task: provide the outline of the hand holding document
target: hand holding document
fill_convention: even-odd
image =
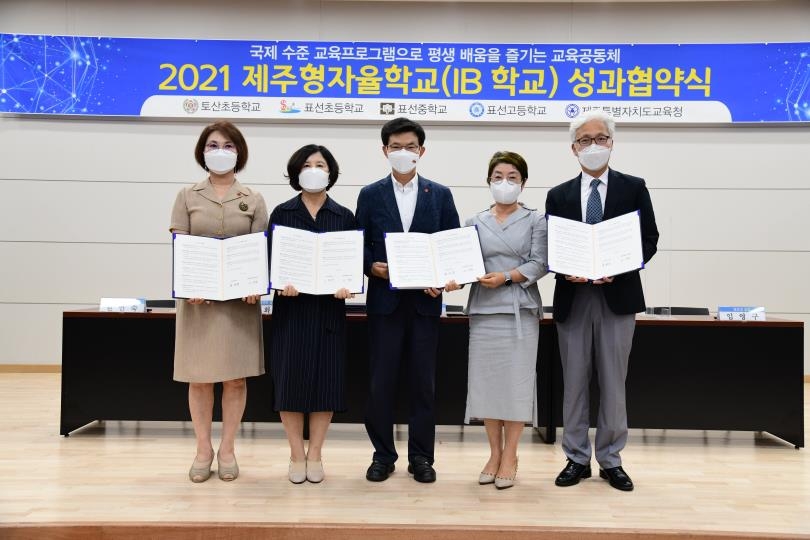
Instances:
[[[549,271],[594,280],[635,270],[644,267],[640,227],[640,217],[637,211],[592,225],[551,215],[547,215],[548,223],[548,249]]]
[[[319,233],[272,224],[272,243],[270,269],[270,278],[271,288],[280,290],[290,284],[300,293],[319,295],[333,295],[340,289],[347,289],[352,293],[363,293],[363,230],[356,230]]]
[[[441,231],[433,234],[419,233],[387,233],[385,239],[391,287],[401,289],[416,289],[443,288],[447,282],[453,280],[459,284],[474,282],[486,273],[481,252],[477,229],[473,226]]]
[[[262,232],[221,239],[178,234],[173,234],[173,298],[198,298],[221,301],[250,296],[267,294],[269,290],[266,233]]]

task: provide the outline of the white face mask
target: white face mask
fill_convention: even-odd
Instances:
[[[204,153],[204,160],[207,168],[212,172],[219,174],[224,174],[229,172],[234,169],[237,161],[237,154],[222,149],[218,149]]]
[[[323,169],[311,167],[307,167],[301,171],[298,178],[299,184],[303,190],[312,193],[323,191],[328,186],[329,180],[329,173]]]
[[[388,159],[392,169],[402,174],[408,173],[416,168],[419,158],[419,154],[408,151],[404,149],[388,153]]]
[[[600,170],[608,163],[611,153],[611,148],[603,146],[600,146],[594,143],[578,152],[578,159],[582,166],[589,170],[596,171]]]
[[[513,185],[505,180],[499,183],[491,182],[490,185],[490,190],[493,198],[497,203],[506,204],[512,204],[517,201],[522,189],[520,184]]]

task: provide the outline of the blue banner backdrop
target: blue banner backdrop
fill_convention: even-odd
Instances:
[[[397,114],[439,121],[526,122],[565,122],[590,109],[601,108],[622,121],[671,123],[810,122],[810,43],[690,44],[507,44],[197,40],[0,34],[0,113],[109,116],[356,119],[385,119]]]

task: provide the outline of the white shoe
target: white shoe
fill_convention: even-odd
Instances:
[[[324,472],[323,465],[321,460],[315,461],[307,459],[306,464],[306,478],[309,482],[316,483],[320,483],[324,478]]]
[[[291,459],[289,464],[288,477],[290,481],[295,484],[300,484],[306,481],[307,477],[307,473],[306,469],[307,461],[296,462]]]
[[[500,490],[512,487],[514,486],[517,473],[517,461],[515,467],[512,477],[507,477],[495,476],[494,484],[496,488]]]
[[[479,475],[479,485],[486,485],[494,483],[496,478],[496,474],[481,472]]]

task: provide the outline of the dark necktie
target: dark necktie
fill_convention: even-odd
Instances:
[[[601,199],[599,192],[597,188],[600,182],[598,178],[591,181],[591,191],[587,201],[586,210],[586,223],[593,224],[601,222],[603,217],[603,213]]]

